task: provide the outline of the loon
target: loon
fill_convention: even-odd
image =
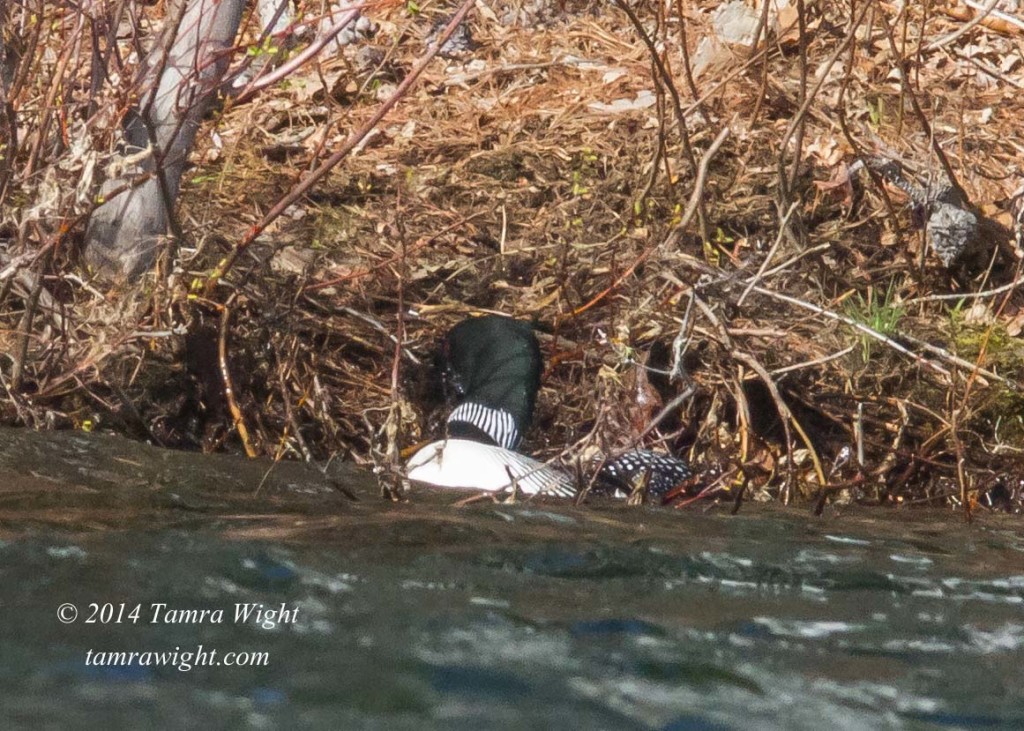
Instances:
[[[694,476],[687,463],[678,458],[642,449],[633,449],[607,461],[598,473],[599,486],[628,496],[638,486],[646,480],[648,494],[659,497],[664,496],[681,484]]]
[[[407,461],[407,473],[409,480],[437,487],[499,492],[515,488],[528,495],[541,494],[572,498],[577,492],[574,478],[564,470],[543,463],[516,451],[532,419],[543,364],[538,343],[529,323],[502,316],[490,315],[463,320],[450,330],[441,347],[445,383],[458,402],[447,418],[447,438],[424,446]],[[632,449],[605,461],[597,476],[595,491],[628,495],[645,482],[648,494],[661,497],[692,476],[690,468],[681,459],[641,449]]]
[[[421,448],[407,463],[407,473],[410,480],[437,487],[494,492],[500,492],[517,488],[526,495],[548,494],[560,497],[573,497],[577,492],[570,474],[519,453],[493,445],[467,439],[449,437]]]
[[[531,422],[542,370],[542,360],[539,345],[530,325],[522,321],[494,315],[464,320],[453,327],[443,342],[444,376],[446,384],[460,401],[447,420],[448,436],[494,444],[508,450],[515,450],[521,441],[523,433]]]

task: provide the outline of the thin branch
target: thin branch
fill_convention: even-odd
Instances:
[[[348,156],[351,151],[366,137],[407,93],[418,80],[425,69],[461,23],[474,5],[475,0],[464,0],[447,25],[424,55],[412,68],[393,93],[364,125],[351,135],[337,150],[293,187],[258,223],[251,228],[207,278],[205,289],[207,296],[211,296],[219,282],[231,269],[243,253],[251,246],[264,230],[313,187],[322,178]]]
[[[956,31],[948,35],[933,42],[924,48],[925,51],[933,51],[954,42],[964,35],[968,33],[984,21],[995,8],[1000,0],[989,0],[986,5],[980,8],[980,12],[968,22]],[[978,8],[976,4],[972,4],[972,7]]]

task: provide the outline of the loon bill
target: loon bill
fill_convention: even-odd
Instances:
[[[524,455],[504,448],[467,439],[451,438],[429,444],[418,451],[407,463],[407,473],[409,480],[437,487],[498,492],[511,489],[513,480],[524,494],[547,494],[563,497],[573,497],[576,491],[572,480],[568,474]]]

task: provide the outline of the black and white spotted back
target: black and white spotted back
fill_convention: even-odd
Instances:
[[[648,494],[657,497],[662,496],[693,476],[693,472],[685,461],[673,456],[640,449],[626,452],[619,456],[606,462],[598,475],[599,487],[606,490],[619,491],[629,494],[645,480],[649,471],[650,475],[647,485]]]

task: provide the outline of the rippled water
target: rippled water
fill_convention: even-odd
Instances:
[[[803,510],[748,505],[736,516],[690,510],[632,509],[608,502],[577,509],[556,502],[452,507],[450,495],[421,495],[404,504],[383,503],[356,474],[336,470],[329,479],[295,464],[264,478],[265,466],[232,459],[163,454],[117,440],[0,432],[0,583],[0,721],[5,727],[157,726],[161,727],[506,728],[682,729],[1024,727],[1024,542],[1017,519],[982,513],[970,526],[953,514],[875,509],[811,516]],[[266,653],[266,667],[196,666],[187,671],[137,660],[127,665],[86,664],[88,652],[194,652],[200,644],[204,651]],[[282,607],[296,614],[271,628],[233,619],[235,604]],[[221,621],[152,622],[154,607],[225,611]],[[91,603],[141,608],[137,620],[87,621]],[[74,623],[61,623],[57,608],[70,602],[80,611]],[[361,500],[354,502],[337,489],[339,481]]]

